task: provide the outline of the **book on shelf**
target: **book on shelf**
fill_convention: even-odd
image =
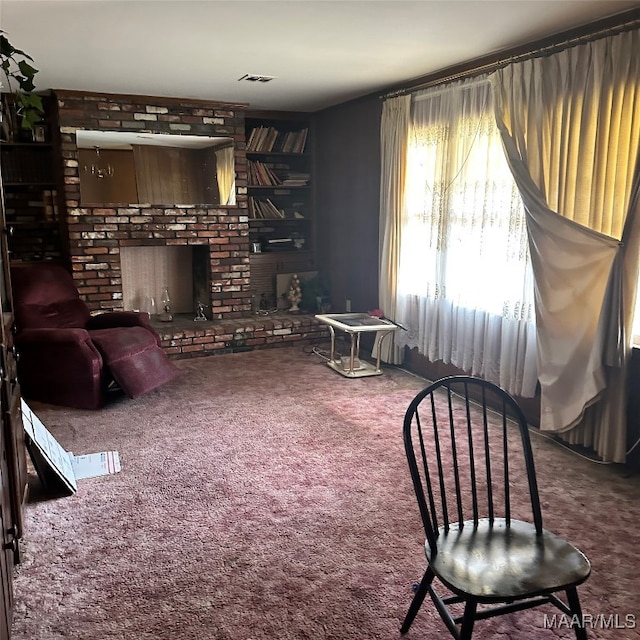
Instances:
[[[266,127],[259,126],[252,129],[250,133],[249,138],[247,141],[247,151],[259,151],[262,145],[262,141],[266,132]]]
[[[249,182],[250,186],[277,186],[282,184],[282,181],[275,171],[272,170],[270,166],[262,162],[249,160],[248,164],[249,174]]]
[[[293,143],[293,152],[298,153],[303,153],[305,149],[308,132],[307,127],[298,132],[298,134],[295,139]]]
[[[269,198],[265,199],[249,198],[249,217],[252,219],[285,219],[286,215],[284,209],[279,209]]]
[[[251,152],[266,153],[272,152],[281,153],[303,153],[305,149],[308,132],[308,128],[304,128],[296,131],[285,131],[272,127],[256,126],[250,132],[247,142],[247,151]]]
[[[294,242],[293,238],[274,238],[266,240],[265,250],[275,249],[290,248],[294,246]]]
[[[310,181],[310,173],[306,172],[296,171],[288,171],[282,174],[281,183],[284,186],[308,186]]]
[[[291,170],[287,164],[269,164],[262,162],[249,160],[248,164],[249,178],[249,186],[308,186],[310,181],[310,173],[305,171],[299,171]]]
[[[267,151],[273,151],[278,138],[279,132],[274,128],[270,127],[267,131],[264,142],[264,149]]]
[[[59,217],[58,213],[57,194],[56,190],[47,189],[42,191],[43,204],[44,210],[44,220],[48,222],[53,222],[57,221]]]

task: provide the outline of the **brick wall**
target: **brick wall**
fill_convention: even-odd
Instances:
[[[120,249],[124,246],[177,245],[208,245],[210,253],[211,287],[210,308],[214,319],[241,317],[250,313],[249,256],[244,117],[246,105],[168,98],[89,93],[54,90],[62,156],[63,198],[65,205],[70,257],[73,275],[81,295],[92,310],[117,310],[122,308],[122,284],[120,266]],[[76,133],[77,129],[132,131],[143,133],[183,134],[230,137],[234,139],[237,206],[212,206],[139,205],[123,207],[80,205],[79,169]]]

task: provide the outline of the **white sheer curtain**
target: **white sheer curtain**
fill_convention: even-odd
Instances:
[[[497,383],[511,393],[532,397],[536,388],[536,343],[533,304],[533,292],[524,213],[520,196],[505,158],[499,131],[495,125],[490,85],[486,78],[463,81],[418,93],[413,96],[407,155],[406,183],[402,205],[396,320],[409,328],[409,332],[396,332],[397,344],[415,347],[432,361],[441,361]]]
[[[539,354],[538,363],[542,393],[541,428],[563,433],[566,439],[595,449],[603,459],[624,463],[626,444],[626,363],[630,350],[630,333],[638,271],[640,223],[638,158],[640,138],[640,31],[630,31],[564,50],[560,53],[513,64],[492,74],[497,121],[501,129],[508,158],[526,206],[535,282]]]

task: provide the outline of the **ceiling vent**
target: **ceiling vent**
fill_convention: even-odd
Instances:
[[[237,80],[240,81],[261,82],[262,83],[270,82],[271,80],[275,79],[275,76],[262,75],[258,74],[246,74],[241,77]]]

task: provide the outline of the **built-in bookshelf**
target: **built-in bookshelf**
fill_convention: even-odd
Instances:
[[[248,188],[248,211],[250,227],[250,241],[264,251],[275,250],[295,250],[303,248],[307,250],[313,249],[313,193],[310,119],[304,115],[289,113],[247,114],[246,121]]]
[[[315,238],[312,136],[311,118],[306,114],[279,112],[249,112],[246,117],[247,193],[248,199],[249,232],[251,247],[260,251],[251,255],[252,283],[259,283],[260,292],[252,285],[254,292],[272,299],[274,295],[276,275],[290,268],[311,270],[315,264],[314,250]]]
[[[11,261],[35,261],[47,259],[60,259],[62,252],[60,236],[59,201],[59,192],[54,159],[56,148],[51,138],[50,115],[51,102],[46,95],[43,99],[47,118],[38,127],[38,131],[22,130],[15,137],[0,142],[0,169],[2,177],[6,224],[11,233],[8,240]]]

